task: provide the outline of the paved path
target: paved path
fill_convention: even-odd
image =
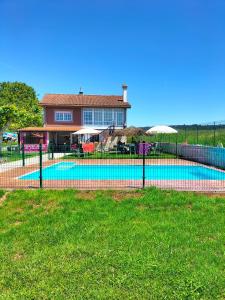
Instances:
[[[3,172],[11,170],[22,166],[22,160],[15,160],[17,161],[13,161],[4,163],[0,163],[0,173]],[[39,163],[39,155],[31,157],[25,159],[25,166],[27,166]],[[54,155],[54,159],[57,159],[62,157],[67,154],[63,153],[55,153]],[[43,154],[43,162],[48,161],[48,154]]]

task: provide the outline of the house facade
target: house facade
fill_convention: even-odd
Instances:
[[[123,94],[118,96],[112,95],[86,95],[81,92],[78,94],[46,94],[40,102],[40,106],[42,106],[44,123],[43,127],[30,127],[20,129],[20,142],[25,144],[26,149],[35,151],[39,144],[42,143],[44,149],[48,147],[49,141],[59,146],[67,144],[70,145],[77,142],[77,136],[72,134],[75,132],[83,128],[87,128],[88,127],[100,130],[104,130],[112,126],[116,129],[120,129],[126,127],[127,123],[127,110],[132,106],[128,103],[127,92],[127,85],[123,84],[122,88]]]

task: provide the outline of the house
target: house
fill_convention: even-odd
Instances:
[[[39,143],[42,143],[43,149],[47,149],[49,142],[51,142],[58,146],[65,145],[65,144],[70,145],[77,142],[77,136],[72,134],[82,128],[90,127],[100,130],[104,130],[112,126],[116,129],[120,129],[126,127],[127,121],[127,109],[132,106],[128,103],[127,90],[127,84],[122,85],[123,94],[118,96],[114,95],[87,95],[80,91],[79,94],[46,94],[40,102],[40,105],[43,109],[44,127],[30,127],[19,129],[20,137],[20,142],[25,144],[27,149],[31,151],[37,150]]]

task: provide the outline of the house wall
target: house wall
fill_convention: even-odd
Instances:
[[[43,110],[45,110],[45,125],[63,125],[80,126],[82,125],[81,116],[81,108],[62,107],[47,107]],[[71,121],[55,121],[55,112],[58,111],[72,111],[73,115],[73,120]]]
[[[83,108],[60,107],[47,107],[45,108],[44,109],[44,115],[45,125],[63,125],[82,126],[83,124]],[[71,121],[55,121],[55,112],[58,111],[71,111],[73,114],[73,120]],[[91,124],[89,127],[97,128],[99,129],[108,127],[108,125],[102,125],[102,126]],[[127,111],[128,110],[124,109],[124,119],[126,125],[127,119]],[[84,125],[87,127],[89,126],[88,125]],[[120,127],[117,128],[121,128],[121,125]]]
[[[104,108],[96,107],[98,108],[92,107],[86,107],[82,109],[82,123],[85,127],[89,127],[97,129],[105,129],[109,127],[110,126],[114,125],[116,129],[120,129],[126,126],[126,109],[122,108]],[[86,111],[89,116],[90,114],[90,117],[85,120],[85,113]],[[111,120],[108,115],[107,117],[107,112],[108,112],[111,111]],[[98,114],[98,118],[95,114],[96,110]],[[121,114],[122,116],[122,121],[121,118]],[[116,118],[120,118],[119,120]]]

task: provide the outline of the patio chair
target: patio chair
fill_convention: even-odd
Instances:
[[[87,143],[82,145],[83,151],[85,153],[93,153],[95,151],[94,144],[95,143]]]
[[[99,142],[96,147],[95,150],[96,152],[100,152],[101,151],[102,143]]]
[[[88,154],[86,153],[85,153],[81,144],[80,143],[76,149],[74,149],[73,154],[74,155],[78,157],[84,157]]]
[[[111,143],[109,147],[111,149],[115,148],[113,147],[117,145],[118,141],[118,136],[116,136]]]
[[[120,140],[121,143],[127,144],[127,137],[126,136],[122,136]]]
[[[71,150],[72,152],[77,150],[78,147],[77,144],[71,144]]]
[[[161,152],[161,150],[158,142],[156,142],[156,144],[155,142],[151,148],[151,153],[152,151],[154,155],[159,155]]]
[[[105,145],[104,145],[102,150],[100,151],[108,152],[111,146],[111,140],[112,140],[111,136],[109,137],[108,138]]]

